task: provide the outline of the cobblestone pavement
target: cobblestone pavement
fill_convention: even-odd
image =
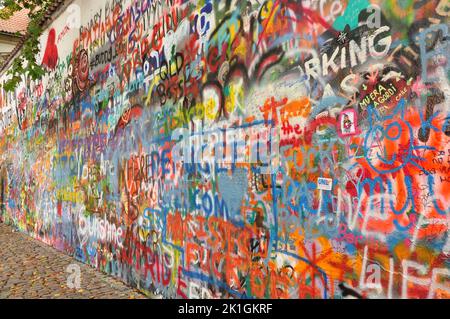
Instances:
[[[62,299],[139,299],[147,297],[116,279],[77,261],[73,258],[57,251],[51,247],[44,244],[21,233],[13,231],[11,227],[0,223],[0,299],[47,299],[51,298]],[[68,287],[67,278],[72,274],[66,271],[70,264],[79,265],[81,273],[80,289],[72,289]]]

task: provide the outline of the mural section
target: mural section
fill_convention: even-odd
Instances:
[[[1,219],[33,237],[138,288],[170,298],[450,298],[449,224],[450,212],[449,3],[444,0],[410,1],[329,0],[305,1],[272,0],[264,1],[135,1],[74,1],[42,35],[40,61],[50,72],[39,82],[25,79],[16,92],[1,94]]]

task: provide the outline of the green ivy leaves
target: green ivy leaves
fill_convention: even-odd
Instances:
[[[20,82],[27,77],[34,81],[42,78],[46,71],[36,60],[39,53],[39,38],[43,30],[41,26],[43,21],[43,18],[49,7],[53,4],[54,0],[3,0],[4,7],[0,10],[0,18],[5,20],[11,18],[14,13],[27,8],[29,11],[28,16],[30,20],[29,23],[22,48],[18,56],[13,61],[7,73],[11,77],[3,84],[3,88],[7,91],[10,92],[15,90]]]

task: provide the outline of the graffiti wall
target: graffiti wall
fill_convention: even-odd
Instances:
[[[39,59],[49,72],[37,83],[25,78],[15,93],[1,92],[1,173],[2,219],[32,236],[139,289],[173,298],[450,298],[449,224],[450,220],[450,143],[449,2],[444,0],[399,1],[339,0],[294,1],[284,0],[253,1],[81,0],[73,2],[42,34]]]

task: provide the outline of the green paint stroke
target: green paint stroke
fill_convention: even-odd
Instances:
[[[355,29],[358,25],[358,19],[360,12],[367,9],[370,4],[368,0],[350,0],[345,11],[341,16],[337,17],[333,25],[334,30],[343,31],[348,24],[351,30]]]

